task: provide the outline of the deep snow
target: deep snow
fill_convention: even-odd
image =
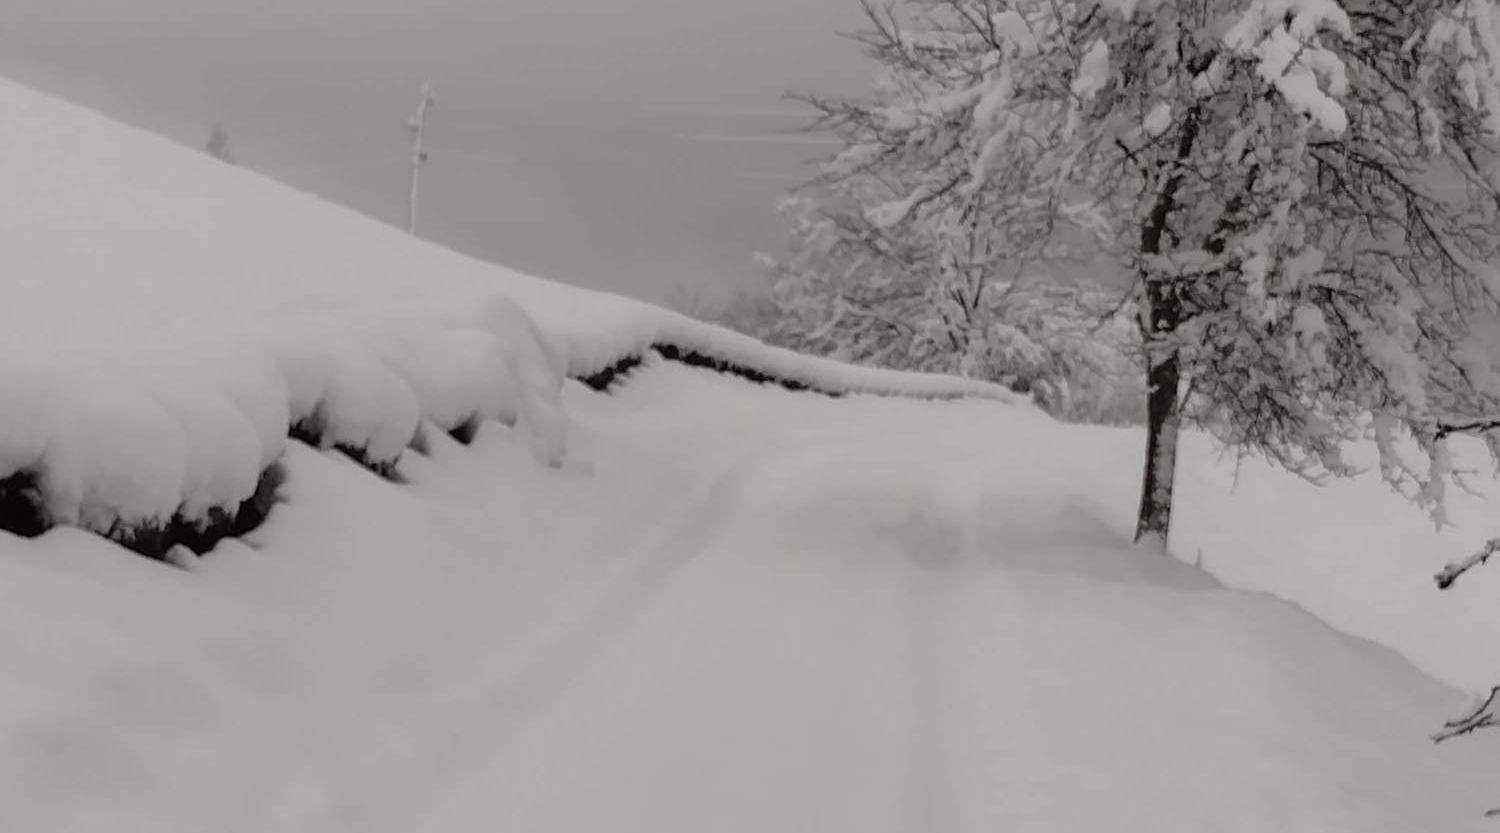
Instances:
[[[291,446],[286,501],[245,545],[225,543],[188,574],[67,530],[0,545],[0,604],[13,636],[0,641],[0,830],[85,831],[850,830],[1460,830],[1500,796],[1489,740],[1433,747],[1425,737],[1464,697],[1421,675],[1394,652],[1339,634],[1284,601],[1224,589],[1198,570],[1122,546],[1129,518],[1115,497],[1130,488],[1127,433],[1060,426],[1032,410],[997,404],[820,399],[657,364],[610,397],[567,386],[574,450],[561,470],[539,465],[515,431],[489,422],[469,448],[435,435],[431,457],[403,456],[404,486],[381,481],[341,457]]]
[[[1465,701],[1394,652],[1337,632],[1283,600],[1226,589],[1203,572],[1126,547],[1141,442],[1137,431],[1064,426],[988,386],[810,361],[622,298],[574,290],[471,261],[78,109],[0,81],[0,231],[8,296],[0,312],[0,462],[10,469],[52,460],[81,521],[233,499],[249,482],[232,478],[282,453],[285,499],[246,541],[225,541],[187,572],[134,556],[94,535],[62,526],[33,541],[0,534],[0,831],[881,830],[1459,830],[1500,800],[1499,748],[1490,738],[1433,748],[1426,735]],[[1235,584],[1277,591],[1354,633],[1378,638],[1447,680],[1471,688],[1500,677],[1494,570],[1477,572],[1448,595],[1431,589],[1431,571],[1500,528],[1486,500],[1456,496],[1457,530],[1434,537],[1420,515],[1369,479],[1320,491],[1254,463],[1236,473],[1192,437],[1185,449],[1174,552]],[[651,359],[610,396],[560,382],[662,341],[848,390],[992,396],[955,402],[791,394]],[[285,426],[320,402],[348,443],[392,457],[403,484],[379,479],[341,455],[285,440]],[[472,412],[490,417],[468,447],[441,431]],[[401,449],[416,431],[425,454]]]

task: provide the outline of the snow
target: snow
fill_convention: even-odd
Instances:
[[[5,471],[42,470],[48,506],[62,519],[102,530],[117,522],[209,511],[252,490],[273,460],[285,468],[281,502],[244,540],[225,540],[202,558],[175,548],[167,557],[190,571],[130,555],[100,536],[62,525],[33,540],[0,533],[0,831],[963,830],[1462,830],[1500,799],[1496,738],[1433,746],[1427,736],[1463,706],[1460,693],[1411,664],[1464,688],[1499,678],[1499,574],[1480,569],[1446,594],[1429,577],[1499,527],[1490,499],[1454,494],[1442,535],[1371,476],[1323,491],[1251,461],[1238,469],[1215,458],[1201,436],[1184,437],[1173,550],[1236,587],[1273,590],[1348,631],[1398,648],[1402,653],[1333,630],[1292,603],[1228,588],[1206,573],[1128,546],[1142,442],[1139,431],[1065,426],[990,386],[847,367],[801,357],[615,296],[578,291],[463,258],[165,142],[0,82],[0,169],[11,187],[0,205],[8,303],[0,310],[0,461]],[[841,391],[979,397],[948,402],[789,393],[647,356],[628,383],[605,396],[563,378],[584,375],[660,342]],[[384,480],[327,447],[345,446],[398,475]],[[316,424],[321,449],[286,439],[288,426]],[[461,446],[446,433],[477,418],[477,436]]]
[[[768,347],[753,339],[617,296],[568,288],[473,260],[400,234],[376,222],[6,81],[0,81],[0,172],[10,196],[0,207],[0,240],[7,254],[7,302],[0,311],[0,379],[16,394],[0,399],[0,478],[26,469],[41,474],[45,509],[54,520],[100,531],[231,509],[252,492],[260,472],[280,455],[290,426],[316,426],[324,445],[350,449],[374,465],[390,465],[405,450],[423,417],[446,430],[480,417],[527,425],[537,458],[557,462],[565,453],[566,421],[556,402],[563,374],[586,376],[661,343],[834,393],[858,391],[925,396],[1015,397],[997,386],[973,381],[852,367]]]
[[[1475,472],[1466,480],[1479,494],[1449,488],[1446,511],[1449,526],[1434,531],[1432,519],[1382,482],[1378,451],[1372,447],[1351,448],[1348,457],[1364,474],[1322,488],[1299,480],[1256,460],[1223,460],[1208,439],[1194,434],[1184,439],[1178,489],[1183,501],[1174,517],[1173,551],[1181,558],[1196,561],[1232,586],[1273,592],[1308,608],[1334,626],[1396,648],[1430,674],[1465,689],[1479,690],[1500,681],[1500,658],[1491,647],[1500,636],[1494,601],[1500,593],[1500,574],[1482,569],[1466,576],[1449,591],[1437,591],[1432,578],[1447,563],[1461,559],[1500,533],[1500,519],[1493,510],[1500,492],[1481,441],[1460,437],[1451,439],[1455,468]]]
[[[1425,48],[1436,53],[1451,48],[1459,60],[1457,79],[1468,105],[1485,114],[1484,126],[1492,135],[1500,135],[1500,62],[1493,61],[1493,56],[1500,55],[1500,14],[1493,0],[1462,0],[1442,13],[1427,35]],[[1432,82],[1430,71],[1424,81]]]
[[[421,418],[449,430],[472,418],[524,420],[542,459],[560,459],[565,428],[557,400],[563,377],[521,310],[497,296],[488,309],[489,329],[455,327],[424,318],[359,322],[327,315],[286,316],[256,331],[220,334],[214,341],[184,339],[172,344],[141,339],[126,352],[116,343],[78,350],[61,362],[38,357],[8,374],[14,381],[0,409],[7,426],[3,457],[11,466],[2,475],[25,469],[39,474],[44,505],[53,521],[105,532],[117,524],[163,523],[178,515],[190,520],[205,519],[210,509],[231,511],[252,494],[262,471],[281,456],[290,426],[315,425],[322,445],[357,450],[373,463],[394,463],[410,442]]]
[[[1109,47],[1106,41],[1100,37],[1093,43],[1087,53],[1083,56],[1072,84],[1072,91],[1075,97],[1083,101],[1089,100],[1109,83],[1110,71],[1110,58]]]
[[[60,528],[33,542],[0,538],[0,608],[14,637],[0,640],[0,828],[81,833],[96,830],[729,830],[1462,829],[1496,797],[1488,739],[1433,747],[1426,736],[1464,697],[1419,674],[1394,652],[1341,635],[1284,601],[1226,590],[1201,572],[1127,547],[1136,432],[1063,426],[1030,409],[985,402],[935,404],[860,397],[836,400],[745,385],[725,377],[655,361],[612,397],[567,385],[563,402],[575,425],[567,464],[539,466],[516,431],[490,421],[468,448],[435,433],[429,455],[403,456],[401,487],[295,443],[288,448],[286,501],[244,545],[225,542],[187,574],[127,555],[91,536]]]
[[[1238,21],[1224,34],[1224,43],[1232,50],[1253,55],[1257,60],[1257,73],[1274,85],[1292,107],[1306,114],[1325,130],[1337,134],[1347,129],[1348,116],[1336,99],[1348,92],[1344,64],[1337,56],[1318,42],[1318,34],[1325,30],[1346,38],[1352,37],[1352,28],[1347,15],[1336,0],[1254,0],[1245,10]]]
[[[1127,21],[1131,19],[1140,4],[1140,0],[1103,0],[1102,6],[1115,12]],[[1146,8],[1154,7],[1154,2],[1146,2]]]
[[[1148,137],[1154,138],[1164,133],[1171,126],[1172,112],[1171,105],[1167,102],[1158,102],[1148,113],[1142,123],[1142,129]]]

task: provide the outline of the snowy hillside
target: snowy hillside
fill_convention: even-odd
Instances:
[[[194,334],[220,338],[226,326],[255,329],[290,310],[399,309],[408,312],[468,313],[479,302],[501,293],[520,303],[553,342],[570,376],[587,376],[657,343],[752,367],[810,387],[932,395],[1001,395],[991,387],[962,380],[873,372],[791,354],[637,301],[539,280],[423,243],[348,210],[297,194],[284,186],[87,111],[0,79],[0,113],[7,127],[0,139],[0,172],[12,197],[0,210],[0,225],[10,245],[11,298],[0,315],[6,340],[88,350],[106,336],[135,340],[146,334],[174,337]],[[33,314],[40,304],[48,304],[48,317]],[[58,297],[69,302],[54,311]]]
[[[797,355],[625,298],[559,287],[426,245],[353,213],[294,193],[272,182],[12,84],[0,81],[0,170],[11,196],[0,209],[10,293],[0,317],[0,346],[11,360],[0,366],[0,381],[19,394],[6,399],[0,445],[0,499],[9,529],[82,524],[155,556],[255,508],[243,504],[267,478],[288,434],[347,451],[377,470],[387,470],[425,420],[442,430],[467,429],[483,418],[524,422],[542,459],[562,459],[565,428],[555,400],[563,373],[604,388],[649,352],[796,387],[827,391],[1011,397],[1005,390],[976,382],[860,369]]]
[[[789,354],[626,299],[575,290],[465,259],[210,159],[12,85],[0,83],[0,167],[9,186],[0,221],[8,300],[0,310],[0,514],[35,503],[53,528],[34,539],[0,535],[0,831],[742,831],[1459,830],[1500,799],[1500,748],[1489,739],[1432,747],[1426,736],[1465,699],[1391,650],[1340,633],[1285,601],[1225,588],[1200,570],[1131,550],[1125,543],[1141,441],[1134,431],[1064,427],[998,389],[959,380],[858,370]],[[1474,687],[1496,671],[1471,659],[1500,636],[1495,580],[1480,572],[1452,600],[1429,589],[1430,568],[1484,534],[1485,502],[1460,498],[1462,529],[1434,539],[1415,512],[1367,482],[1322,493],[1251,465],[1231,498],[1232,470],[1193,448],[1178,554],[1238,583],[1278,591],[1354,632],[1380,638],[1448,681]],[[265,523],[171,569],[98,536],[180,535],[240,510],[263,488],[275,489]],[[801,394],[683,365],[695,362],[837,393],[899,393],[961,401]],[[577,381],[640,360],[607,395]]]

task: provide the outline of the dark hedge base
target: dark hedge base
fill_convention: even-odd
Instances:
[[[231,512],[219,507],[210,508],[207,518],[192,520],[178,515],[165,524],[116,525],[105,536],[138,554],[164,561],[169,550],[180,544],[201,556],[224,539],[242,537],[262,524],[278,500],[279,488],[285,480],[285,470],[278,461],[266,468],[260,476],[254,493]]]
[[[255,492],[232,511],[222,507],[212,507],[205,518],[189,519],[178,514],[169,521],[140,524],[117,523],[102,535],[130,550],[153,559],[169,562],[168,553],[179,544],[202,556],[224,539],[243,537],[263,523],[274,505],[279,502],[278,491],[285,478],[285,470],[279,462],[268,467],[259,478]],[[40,536],[55,525],[43,504],[39,473],[28,468],[0,480],[0,529],[27,538]],[[333,448],[367,470],[393,483],[403,482],[395,460],[377,460],[370,457],[364,448],[338,443]],[[321,449],[325,421],[318,413],[289,427],[288,438]],[[448,432],[460,444],[469,445],[478,433],[482,420],[475,415]],[[420,428],[410,445],[420,453],[427,453]]]
[[[165,560],[170,549],[180,544],[199,554],[205,553],[223,539],[242,536],[261,525],[277,502],[279,489],[285,478],[285,472],[279,461],[266,468],[260,476],[254,493],[231,512],[221,507],[213,507],[204,518],[191,519],[178,515],[163,523],[131,524],[117,523],[103,535],[128,549],[151,558]],[[55,525],[42,504],[38,473],[26,469],[0,481],[0,529],[25,537],[37,537]]]
[[[39,536],[52,526],[42,508],[38,473],[31,470],[22,470],[0,481],[0,529],[28,538]]]
[[[741,378],[759,384],[770,384],[794,391],[809,391],[832,397],[842,396],[844,392],[824,389],[800,380],[785,378],[751,367],[667,343],[654,343],[648,348],[666,360],[678,362],[689,366],[705,368]],[[606,392],[615,384],[622,381],[644,361],[641,355],[628,355],[588,376],[577,377],[579,381],[594,390]]]

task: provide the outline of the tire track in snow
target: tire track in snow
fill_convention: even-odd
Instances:
[[[944,673],[945,659],[941,634],[944,603],[953,595],[947,591],[951,576],[947,571],[948,565],[920,553],[906,550],[912,563],[908,570],[907,616],[909,684],[909,727],[911,738],[908,759],[907,791],[904,800],[905,829],[911,833],[944,833],[953,829],[949,777],[949,741],[944,723],[944,694],[953,675]]]
[[[430,709],[415,720],[411,738],[389,761],[322,790],[322,796],[286,830],[357,830],[361,833],[402,833],[414,828],[439,796],[481,771],[504,750],[512,738],[566,694],[696,558],[708,548],[734,518],[746,483],[756,469],[759,456],[747,454],[731,463],[687,501],[675,521],[662,525],[660,535],[623,559],[619,574],[601,583],[599,592],[571,616],[560,616],[478,674],[474,683],[436,695]]]

